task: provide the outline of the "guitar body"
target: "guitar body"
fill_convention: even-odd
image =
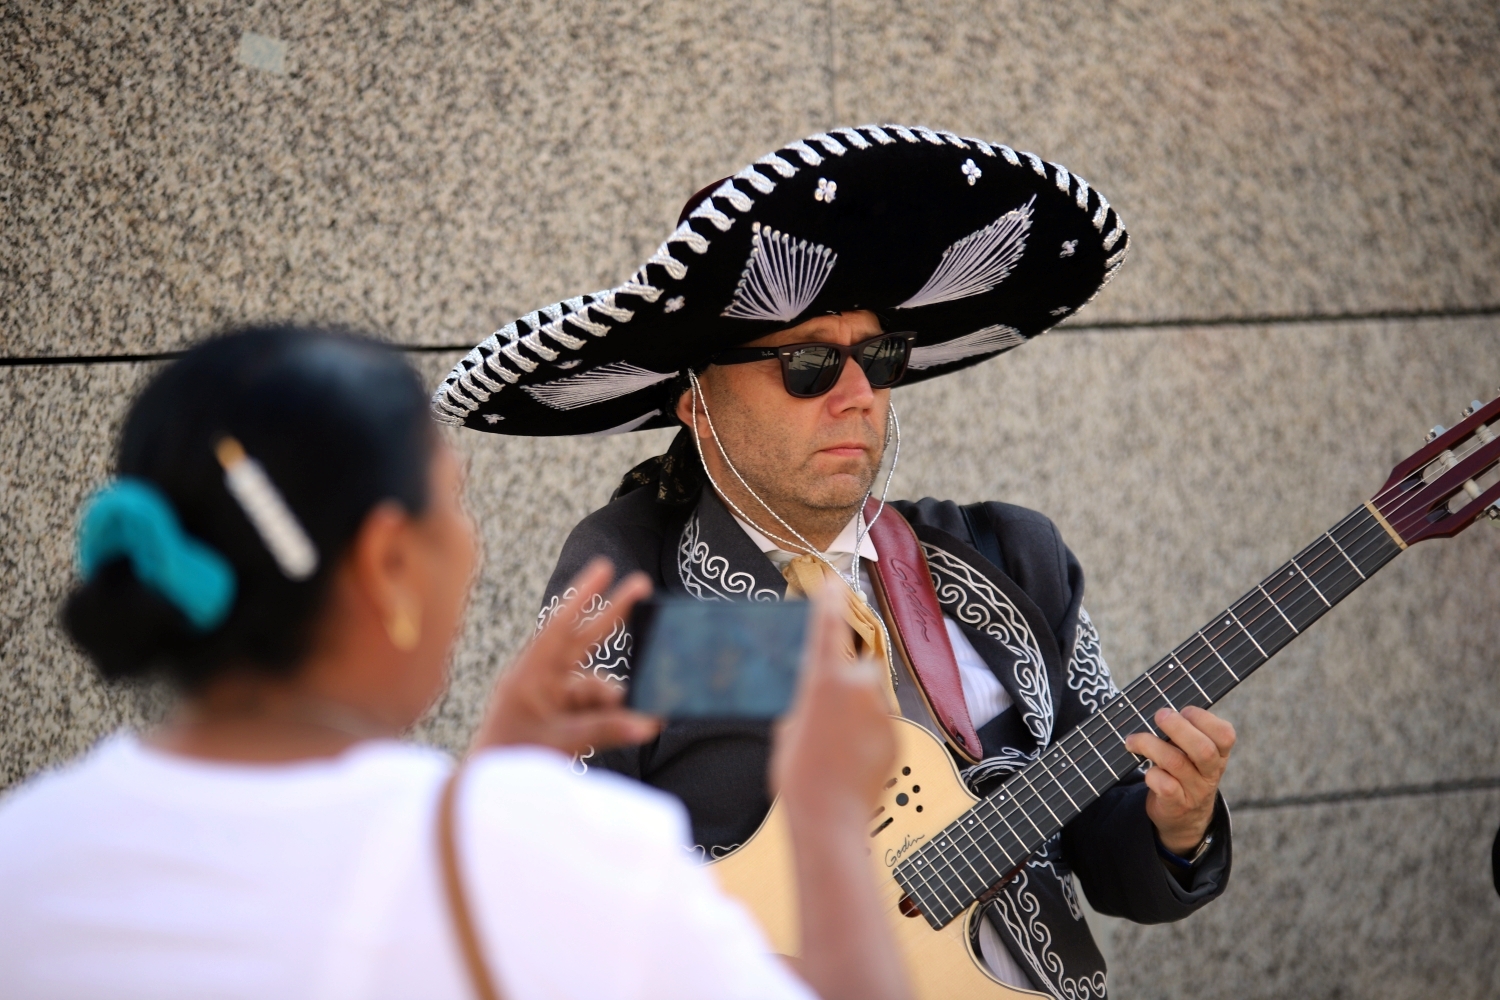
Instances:
[[[918,997],[927,1000],[978,998],[985,1000],[1021,1000],[1045,995],[1004,986],[990,975],[970,946],[970,930],[980,917],[977,903],[962,917],[935,931],[919,913],[904,914],[899,906],[903,895],[891,872],[896,865],[979,802],[964,785],[944,745],[915,723],[893,716],[898,748],[894,774],[870,823],[870,860],[882,890],[887,916]],[[709,866],[725,890],[749,907],[778,954],[797,956],[801,951],[796,882],[790,836],[779,800],[756,832],[744,845]]]

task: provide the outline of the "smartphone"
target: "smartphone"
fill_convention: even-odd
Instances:
[[[634,709],[668,719],[721,720],[769,720],[786,713],[793,701],[801,665],[811,606],[808,601],[748,602],[710,602],[687,598],[668,597],[640,602],[633,611],[631,625],[636,653],[626,702]]]

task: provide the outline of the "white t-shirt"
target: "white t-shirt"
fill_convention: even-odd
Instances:
[[[439,752],[391,741],[364,742],[334,759],[283,765],[238,765],[198,761],[153,750],[131,735],[117,735],[68,768],[23,785],[0,801],[0,987],[6,998],[328,998],[472,998],[440,883],[435,827],[438,795],[453,763]],[[606,774],[574,775],[556,752],[529,748],[490,751],[473,760],[459,793],[459,860],[477,923],[507,1000],[538,998],[800,998],[813,995],[773,954],[751,920],[683,850],[689,832],[682,808],[668,797]]]

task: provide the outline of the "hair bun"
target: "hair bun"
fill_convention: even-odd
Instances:
[[[145,678],[157,662],[193,641],[191,627],[184,615],[171,603],[137,578],[128,559],[119,557],[102,565],[91,579],[78,585],[68,598],[62,612],[62,624],[69,635],[93,661],[102,676],[109,680]]]

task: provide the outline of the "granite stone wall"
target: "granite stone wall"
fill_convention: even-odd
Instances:
[[[0,713],[0,784],[14,783],[162,710],[157,692],[104,690],[56,628],[78,502],[108,475],[111,440],[130,398],[169,353],[224,323],[279,317],[357,324],[406,346],[431,383],[490,330],[532,307],[619,281],[653,250],[692,191],[789,139],[839,124],[902,120],[998,139],[1068,165],[1106,193],[1132,228],[1133,257],[1108,291],[1066,328],[978,369],[895,393],[906,436],[895,494],[1008,499],[1049,513],[1086,566],[1089,607],[1117,675],[1128,679],[1372,492],[1429,427],[1500,387],[1500,16],[1493,2],[1004,3],[924,0],[563,2],[6,5],[0,15]],[[1500,534],[1483,524],[1455,540],[1414,547],[1223,703],[1242,736],[1225,788],[1236,818],[1236,872],[1227,896],[1183,924],[1145,928],[1094,915],[1117,998],[1480,997],[1500,994],[1500,901],[1490,883],[1489,844],[1500,824]],[[462,744],[493,674],[529,633],[541,587],[570,524],[604,501],[623,469],[666,445],[665,431],[611,438],[528,440],[461,432],[486,558],[447,694],[415,735],[448,746]]]

